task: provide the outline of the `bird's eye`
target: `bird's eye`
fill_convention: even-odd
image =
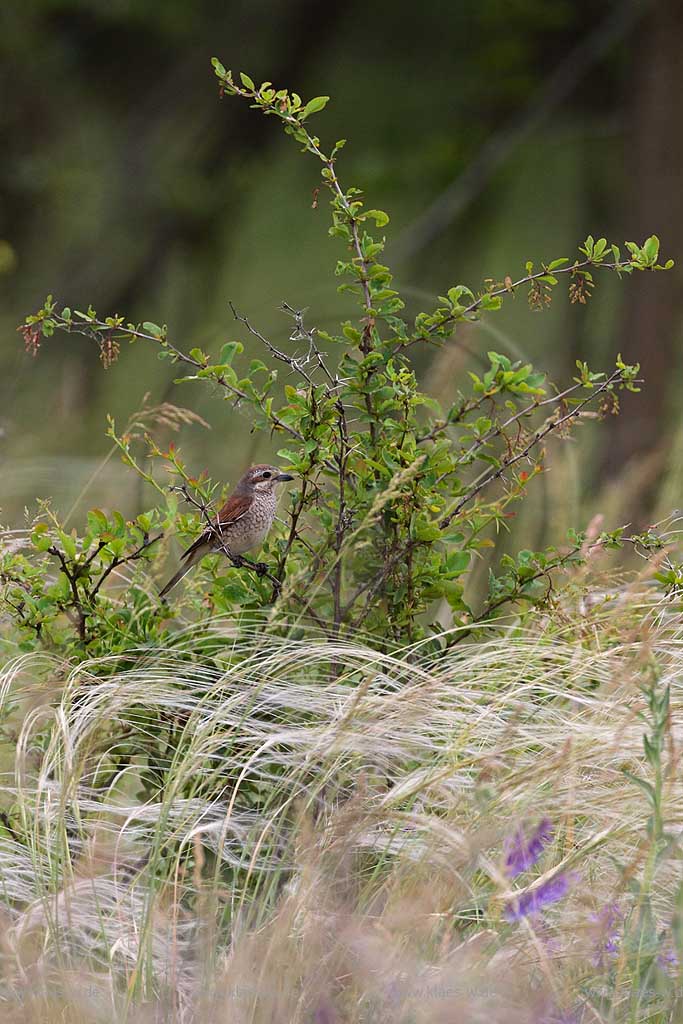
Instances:
[[[262,474],[263,479],[269,479],[272,475],[273,474],[269,471],[264,471]]]

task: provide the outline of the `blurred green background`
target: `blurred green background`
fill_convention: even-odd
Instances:
[[[413,315],[451,285],[520,274],[526,261],[570,256],[589,232],[616,242],[659,234],[663,255],[678,260],[672,272],[623,280],[604,275],[589,306],[570,305],[562,288],[547,313],[530,312],[522,295],[440,352],[422,353],[417,364],[425,384],[447,403],[466,372],[490,348],[530,360],[559,380],[570,378],[577,357],[606,367],[618,351],[642,364],[646,390],[624,400],[621,418],[582,425],[571,442],[556,445],[515,531],[515,543],[549,544],[600,511],[611,526],[651,519],[682,503],[683,421],[680,414],[680,349],[683,252],[683,141],[678,100],[683,93],[683,4],[678,0],[601,3],[571,0],[483,0],[324,4],[310,0],[62,0],[8,1],[0,13],[2,155],[0,159],[0,438],[2,519],[16,525],[38,497],[52,497],[58,509],[118,506],[129,512],[144,498],[134,478],[113,458],[92,478],[108,452],[105,413],[123,423],[144,397],[192,406],[213,428],[188,427],[178,440],[192,468],[229,482],[250,462],[281,447],[214,395],[193,385],[173,386],[174,369],[143,346],[124,349],[118,363],[105,373],[90,342],[65,335],[46,340],[37,360],[26,354],[15,326],[51,292],[61,304],[166,324],[179,345],[212,350],[237,337],[257,351],[229,314],[228,300],[280,345],[287,346],[292,324],[276,309],[281,302],[310,307],[307,322],[328,329],[352,311],[348,300],[337,295],[331,270],[343,251],[327,235],[327,203],[312,208],[319,168],[271,123],[236,101],[219,101],[209,58],[303,94],[333,97],[315,127],[326,141],[349,138],[338,165],[343,183],[363,186],[370,204],[390,213],[388,257]]]

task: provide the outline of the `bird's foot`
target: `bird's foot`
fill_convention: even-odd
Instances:
[[[269,572],[269,568],[267,564],[263,562],[258,562],[254,564],[254,568],[258,576],[261,577],[265,576]]]

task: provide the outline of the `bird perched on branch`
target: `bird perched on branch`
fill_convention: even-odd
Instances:
[[[250,467],[242,477],[214,520],[183,554],[181,567],[160,591],[162,599],[206,554],[221,552],[237,561],[247,551],[261,546],[273,523],[277,505],[276,484],[295,479],[272,465],[259,464]]]

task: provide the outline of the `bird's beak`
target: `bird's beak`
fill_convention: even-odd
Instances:
[[[284,473],[280,473],[276,478],[277,482],[291,481],[294,480],[294,477],[288,474]]]

